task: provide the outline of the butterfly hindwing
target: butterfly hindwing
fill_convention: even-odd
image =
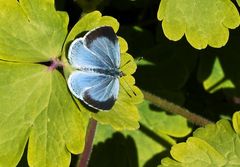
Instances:
[[[82,100],[83,100],[83,91],[85,91],[87,89],[92,87],[100,82],[104,81],[104,79],[108,79],[103,75],[100,75],[96,73],[90,73],[82,71],[75,71],[69,76],[68,80],[68,84],[69,88],[73,95]]]
[[[77,71],[73,73],[69,76],[68,82],[69,88],[72,93],[78,98],[83,101],[90,106],[96,109],[107,110],[111,109],[115,102],[117,98],[119,90],[119,82],[118,78],[113,78],[110,76],[100,74],[96,73],[90,73],[81,71]]]
[[[110,82],[106,82],[102,84],[100,84],[85,91],[84,94],[84,101],[88,103],[90,105],[95,107],[96,108],[104,110],[108,110],[112,108],[117,98],[119,90],[119,83],[118,78],[117,78],[110,80]]]

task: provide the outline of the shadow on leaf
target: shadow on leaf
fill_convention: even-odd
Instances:
[[[134,141],[132,137],[128,136],[129,137],[124,137],[121,133],[117,132],[118,133],[114,133],[111,139],[107,139],[104,143],[100,143],[93,147],[91,158],[89,162],[89,167],[93,167],[97,166],[102,167],[138,167],[138,159],[136,146]]]

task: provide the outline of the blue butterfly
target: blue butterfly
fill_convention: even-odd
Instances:
[[[115,102],[118,97],[119,89],[119,78],[124,75],[120,70],[120,51],[118,39],[111,26],[103,26],[92,30],[87,33],[84,37],[75,39],[71,44],[68,53],[69,64],[76,69],[69,77],[68,80],[68,86],[72,94],[76,97],[81,100],[89,106],[95,109],[100,110],[110,110],[113,106]]]

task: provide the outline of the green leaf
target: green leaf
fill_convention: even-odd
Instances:
[[[192,137],[191,137],[186,141],[188,142],[184,143],[178,144],[172,147],[171,154],[179,163],[178,166],[187,167],[195,167],[210,166],[208,167],[215,166],[220,166],[225,165],[226,161],[225,163],[224,157],[220,154],[206,142],[200,139]],[[171,160],[169,164],[167,164],[164,159],[162,162],[163,166],[171,166],[172,161]],[[175,164],[174,162],[173,165]]]
[[[231,167],[240,165],[240,139],[238,134],[234,130],[228,120],[223,119],[214,124],[210,124],[203,128],[199,128],[194,132],[193,137],[191,137],[184,143],[180,143],[172,147],[171,152],[172,157],[176,160],[173,160],[166,158],[162,160],[162,167],[169,166],[177,166],[189,167],[193,166],[195,167],[210,166],[208,167],[222,166]],[[235,126],[239,126],[235,119],[233,119]]]
[[[57,12],[54,7],[54,0],[40,0],[42,1],[34,0],[22,0],[18,1],[14,0],[9,0],[7,1],[1,0],[0,5],[0,26],[1,24],[0,33],[0,59],[11,61],[26,62],[41,62],[48,61],[59,56],[61,52],[62,46],[66,36],[67,32],[68,17],[66,13],[61,12]]]
[[[151,136],[143,130],[141,128],[137,130],[133,131],[128,131],[118,132],[113,129],[109,126],[105,125],[99,125],[98,123],[97,129],[94,140],[94,146],[90,161],[89,166],[131,166],[142,166],[159,163],[161,162],[156,162],[157,157],[159,157],[161,153],[165,151],[170,144],[176,142],[171,138],[153,137]],[[117,159],[113,158],[117,156]],[[155,164],[151,166],[156,166]]]
[[[229,28],[233,29],[239,26],[240,20],[239,14],[237,9],[231,1],[227,0],[213,0],[215,1],[203,0],[200,1],[196,0],[161,0],[159,8],[157,15],[158,19],[162,21],[162,25],[164,33],[169,39],[175,41],[180,40],[183,36],[185,34],[188,41],[194,48],[201,49],[205,48],[209,45],[218,48],[223,46],[227,43],[229,35],[228,27]]]
[[[204,78],[204,72],[206,67],[206,63],[210,61],[209,60],[205,58],[200,61],[200,65],[199,72],[198,76],[199,80],[203,80],[203,85],[205,90],[211,93],[213,93],[221,89],[226,88],[235,88],[235,86],[232,81],[227,78],[226,77],[220,62],[218,58],[216,57],[214,60],[212,69],[210,75],[206,78]]]
[[[175,115],[168,115],[164,112],[161,112],[154,108],[150,108],[149,103],[146,101],[139,105],[140,117],[141,117],[140,121],[141,125],[139,129],[135,131],[123,131],[122,133],[125,138],[117,139],[116,136],[117,132],[110,127],[105,125],[98,125],[97,130],[95,137],[94,142],[95,143],[93,153],[94,157],[91,158],[90,162],[91,166],[113,166],[120,161],[108,161],[106,160],[112,157],[123,157],[130,156],[128,163],[124,158],[120,160],[122,166],[126,166],[136,161],[134,157],[138,157],[137,161],[138,161],[139,166],[151,165],[154,166],[159,163],[161,163],[155,160],[170,146],[176,143],[174,139],[168,136],[182,137],[187,135],[191,132],[191,128],[187,126],[187,121],[183,117]],[[128,146],[129,150],[124,148],[117,150],[111,150],[112,147],[117,148],[111,144],[114,141],[118,143],[116,145],[127,142],[131,138],[134,142],[134,144]],[[133,152],[133,148],[137,150],[133,153],[137,155],[129,155],[129,152]],[[123,162],[127,164],[122,165]],[[110,163],[106,164],[106,161]]]
[[[121,47],[120,50],[121,53],[123,53],[127,52],[128,48],[128,45],[125,39],[119,36],[118,37],[119,43]]]
[[[0,99],[1,103],[0,112],[0,132],[0,166],[16,166],[22,155],[27,142],[28,140],[28,162],[30,166],[52,167],[57,166],[69,166],[71,157],[70,152],[76,154],[82,152],[84,144],[86,126],[87,122],[73,101],[72,98],[67,89],[66,82],[61,74],[57,71],[50,71],[46,66],[34,64],[20,63],[9,63],[0,61],[0,66]]]
[[[140,103],[143,99],[143,95],[140,90],[135,85],[134,87],[135,82],[134,78],[130,75],[136,71],[136,64],[132,56],[127,53],[125,53],[128,49],[126,41],[123,38],[119,37],[120,48],[121,56],[121,66],[120,70],[127,76],[120,77],[120,87],[119,96],[115,104],[111,110],[107,112],[91,113],[92,117],[102,124],[110,124],[113,128],[118,130],[129,129],[135,129],[139,127],[138,121],[139,119],[138,108],[134,105]],[[94,11],[82,17],[71,30],[66,40],[64,48],[64,55],[62,59],[65,65],[64,72],[67,79],[72,70],[73,71],[66,58],[67,56],[67,52],[69,45],[76,37],[83,36],[82,32],[84,33],[97,27],[106,25],[110,26],[114,29],[115,33],[119,28],[119,24],[116,19],[108,16],[102,16],[100,12]],[[84,106],[78,103],[80,108],[87,110]]]
[[[109,16],[102,16],[102,15],[99,11],[96,11],[89,13],[85,15],[81,18],[80,19],[74,26],[71,30],[67,37],[65,44],[65,45],[72,41],[73,40],[82,33],[85,32],[89,31],[97,27],[102,26],[106,26],[106,25],[110,26],[115,30],[113,31],[117,32],[119,25],[118,21],[114,18]]]
[[[192,129],[188,124],[186,119],[178,115],[168,115],[166,112],[162,111],[158,108],[156,108],[152,106],[150,106],[150,103],[146,101],[143,102],[145,103],[140,104],[139,107],[141,119],[140,122],[144,125],[149,128],[157,134],[162,135],[162,134],[169,135],[175,137],[184,137],[190,133]]]
[[[240,6],[240,0],[237,0],[238,5]]]
[[[154,138],[154,137],[149,135],[142,130],[140,126],[140,130],[126,132],[124,133],[126,137],[132,137],[136,146],[137,151],[138,163],[139,165],[137,166],[155,166],[160,163],[160,158],[158,161],[157,159],[159,158],[156,157],[161,157],[161,155],[163,152],[166,156],[166,152],[165,151],[176,141],[170,137],[163,135],[158,135],[158,137]]]
[[[139,114],[136,106],[126,101],[123,101],[118,99],[115,104],[113,108],[110,111],[106,112],[99,112],[96,114],[93,113],[92,115],[94,119],[96,119],[99,123],[104,124],[109,124],[115,129],[120,131],[121,130],[127,129],[132,130],[139,128],[139,122],[138,124],[139,118]],[[119,95],[120,97],[122,93],[120,89],[120,95]]]
[[[233,127],[235,131],[239,134],[240,134],[240,112],[235,112],[232,119],[233,123]]]

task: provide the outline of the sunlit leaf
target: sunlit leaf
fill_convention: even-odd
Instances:
[[[206,67],[206,64],[204,63],[208,63],[205,61],[210,61],[207,59],[203,59],[203,61],[201,61],[200,66],[199,72],[199,76],[198,76],[200,80],[205,79],[203,81],[203,85],[205,89],[205,90],[211,93],[213,93],[221,89],[226,88],[234,88],[235,86],[232,82],[232,81],[227,78],[226,77],[220,62],[218,58],[215,58],[213,66],[211,72],[208,77],[204,79],[203,77],[204,72]]]
[[[123,53],[127,52],[128,48],[128,45],[125,39],[119,36],[118,35],[118,39],[121,47],[120,50],[120,52]]]
[[[68,17],[66,13],[61,12],[57,12],[54,7],[54,0],[43,0],[39,1],[35,0],[6,0],[8,1],[0,0],[0,26],[1,24],[0,33],[0,59],[12,61],[39,62],[48,61],[59,56],[60,56],[63,43],[65,39],[67,32]]]
[[[177,144],[173,146],[171,150],[171,154],[174,160],[168,158],[162,159],[162,167],[169,166],[190,167],[194,166],[195,167],[210,166],[214,167],[215,166],[224,166],[231,167],[240,165],[240,140],[238,132],[236,133],[232,127],[228,120],[223,119],[214,124],[210,124],[203,128],[199,128],[194,132],[193,137],[190,137],[186,142]],[[237,120],[233,119],[235,126],[239,126]]]
[[[240,6],[240,0],[236,0],[239,6]]]
[[[232,119],[233,123],[233,127],[235,131],[239,134],[240,134],[240,112],[235,112]]]
[[[161,135],[163,134],[172,136],[177,137],[184,137],[190,133],[191,131],[191,126],[190,128],[186,119],[178,115],[170,115],[165,112],[160,110],[161,109],[156,108],[153,106],[151,107],[149,102],[146,101],[140,105],[140,112],[141,118],[140,122],[144,125],[152,130],[157,134]]]
[[[183,36],[185,34],[188,41],[194,48],[201,49],[206,48],[207,45],[218,48],[223,46],[228,42],[229,32],[228,28],[233,29],[239,26],[240,20],[239,14],[237,9],[231,1],[227,0],[213,0],[215,1],[203,0],[200,1],[196,0],[162,0],[157,14],[158,20],[162,21],[162,25],[164,33],[169,39],[175,41],[180,40]]]
[[[61,74],[57,71],[50,71],[46,66],[34,64],[24,64],[0,62],[0,100],[1,104],[0,111],[0,142],[0,166],[16,166],[22,155],[27,142],[28,140],[28,161],[30,166],[42,167],[57,166],[69,166],[70,160],[70,153],[80,153],[83,149],[84,143],[86,122],[82,114],[78,109],[72,99],[67,89],[66,83]]]

